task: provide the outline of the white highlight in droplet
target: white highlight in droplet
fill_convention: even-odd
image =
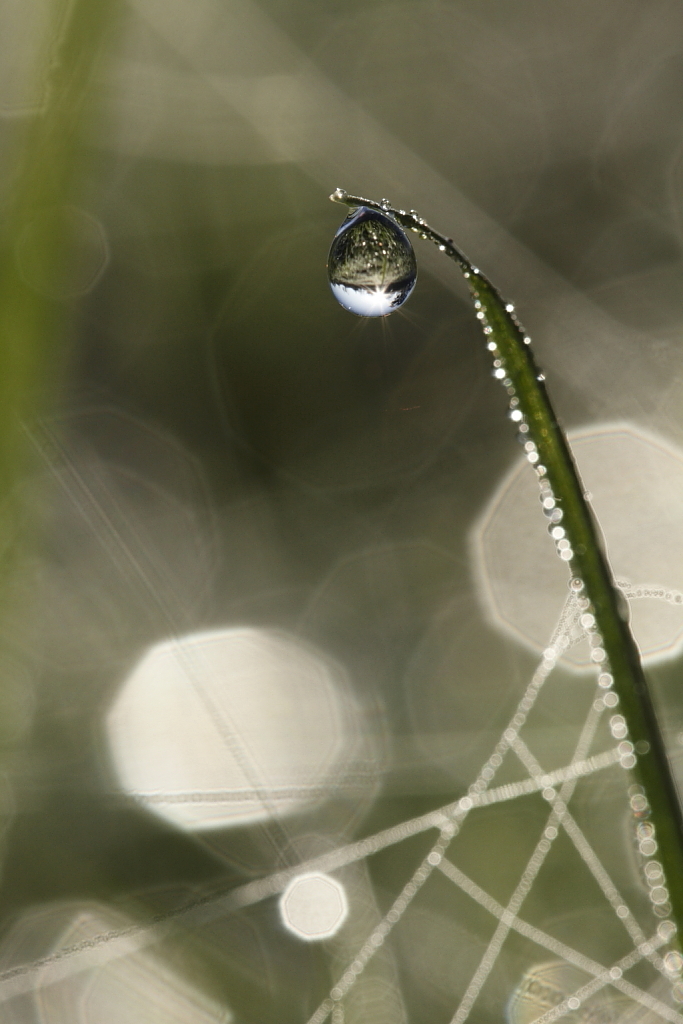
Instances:
[[[396,302],[396,294],[387,289],[379,287],[372,290],[354,288],[335,283],[330,286],[335,297],[343,308],[358,315],[366,317],[381,317],[390,314],[402,303]]]
[[[280,898],[279,907],[282,921],[286,929],[303,941],[319,941],[330,937],[337,933],[348,915],[348,904],[344,887],[334,878],[326,874],[314,872],[296,876],[289,884]]]

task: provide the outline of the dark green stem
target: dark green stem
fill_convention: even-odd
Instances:
[[[664,868],[673,918],[679,937],[683,937],[683,814],[662,736],[629,624],[626,602],[616,588],[599,533],[564,432],[559,425],[529,343],[511,305],[505,302],[495,287],[448,238],[431,229],[416,213],[393,209],[386,201],[379,203],[352,196],[339,189],[329,198],[350,207],[364,206],[389,214],[403,227],[420,234],[456,262],[466,278],[495,361],[496,370],[521,416],[520,424],[528,439],[528,456],[555,504],[569,548],[565,551],[578,594],[584,599],[584,624],[596,640],[591,652],[601,669],[602,681],[610,684],[610,674],[631,739],[621,748],[627,765],[634,759],[633,769],[646,794],[658,845],[658,856]]]

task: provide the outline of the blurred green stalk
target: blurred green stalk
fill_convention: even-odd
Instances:
[[[541,481],[547,478],[572,554],[569,564],[579,595],[587,598],[584,614],[594,616],[594,629],[606,657],[601,672],[610,673],[630,737],[623,759],[634,758],[634,773],[645,790],[658,845],[658,856],[664,868],[673,918],[680,941],[683,936],[683,818],[679,798],[637,649],[628,622],[628,612],[623,596],[618,593],[599,535],[597,525],[588,502],[564,432],[559,425],[529,343],[511,305],[505,302],[491,282],[457,249],[452,240],[433,230],[419,216],[354,196],[339,189],[329,198],[350,207],[365,206],[391,216],[403,227],[419,233],[456,262],[466,278],[490,348],[498,364],[495,371],[516,401],[515,405],[528,429],[526,436],[533,446],[529,454]]]
[[[17,151],[0,240],[0,499],[4,502],[27,467],[27,445],[21,427],[51,406],[58,390],[63,366],[67,308],[49,294],[49,281],[65,280],[73,253],[67,204],[75,197],[82,170],[84,122],[93,105],[97,67],[116,0],[52,0],[41,67],[36,67],[36,78],[42,86],[43,102],[40,110],[22,122],[15,145]],[[34,290],[20,274],[16,248],[29,229],[32,252],[39,254],[41,279],[48,287]]]

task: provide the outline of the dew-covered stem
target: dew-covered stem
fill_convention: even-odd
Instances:
[[[338,188],[329,198],[350,208],[363,207],[389,215],[402,227],[433,243],[447,256],[457,263],[466,280],[493,359],[493,372],[506,389],[510,399],[510,417],[517,425],[528,458],[539,479],[542,503],[559,556],[569,564],[571,585],[582,608],[581,623],[589,638],[592,659],[599,672],[598,681],[605,690],[614,690],[630,736],[618,746],[622,767],[632,769],[645,792],[658,846],[658,857],[665,871],[670,909],[680,940],[683,935],[683,818],[678,794],[637,648],[629,626],[625,601],[616,588],[595,520],[564,432],[557,420],[531,346],[511,304],[506,302],[486,276],[446,237],[431,228],[413,211],[393,209],[385,199],[379,203],[351,195]],[[560,652],[551,648],[544,655],[553,662]]]

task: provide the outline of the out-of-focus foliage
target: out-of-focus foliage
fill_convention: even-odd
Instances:
[[[506,727],[534,670],[549,612],[501,624],[487,595],[509,595],[520,564],[493,515],[512,491],[499,487],[520,456],[461,284],[438,253],[420,252],[420,281],[408,305],[388,321],[350,318],[329,295],[324,262],[341,214],[326,199],[336,185],[413,208],[454,237],[514,302],[532,337],[564,424],[589,435],[606,423],[660,442],[680,464],[683,422],[680,94],[683,75],[683,12],[673,1],[548,4],[541,0],[338,4],[298,0],[128,0],[104,33],[90,23],[106,4],[81,1],[84,60],[51,68],[49,5],[6,2],[0,15],[0,191],[3,207],[0,356],[4,453],[19,428],[32,457],[5,459],[2,550],[18,551],[10,506],[33,541],[12,574],[1,626],[0,730],[5,774],[0,963],[1,1010],[13,1021],[94,1023],[97,1012],[176,1013],[178,1019],[305,1023],[354,959],[429,849],[434,835],[401,827],[464,795]],[[343,1000],[347,1021],[450,1021],[492,937],[496,916],[436,870]],[[628,954],[634,944],[565,834],[560,835],[519,916],[604,966]],[[548,818],[547,803],[537,794],[475,811],[447,851],[451,862],[494,900],[505,906]],[[195,696],[160,680],[159,716],[144,706],[143,736],[175,727],[179,741],[159,743],[168,791],[139,792],[118,774],[111,719],[151,650],[179,638],[175,656]],[[577,783],[571,812],[643,928],[655,928],[635,848],[622,768],[612,767]],[[596,693],[591,675],[568,664],[549,677],[524,737],[547,772],[569,765]],[[668,554],[683,526],[673,482],[661,480],[662,503],[637,501],[641,546],[630,583],[683,592],[683,569]],[[470,1019],[498,1021],[514,991],[513,1017],[528,978],[584,977],[546,966],[562,957],[517,931],[507,938]],[[342,883],[349,913],[316,918],[299,889],[297,934],[277,903],[290,867],[320,862],[307,873]],[[675,597],[662,603],[669,632],[652,674],[675,761],[683,720]],[[248,661],[227,658],[209,687],[195,636],[248,637]],[[276,648],[290,652],[262,690],[278,685],[278,711],[254,694],[232,708],[254,663]],[[296,675],[300,663],[319,665],[325,727],[297,715],[297,701],[316,675]],[[56,979],[57,964],[21,969],[96,936],[89,959]],[[265,811],[237,825],[195,830],[186,824],[226,807],[237,822],[239,802]],[[226,775],[201,775],[211,727],[226,748]],[[352,844],[396,825],[402,841],[353,858]],[[621,516],[629,521],[629,460],[603,482],[623,488]],[[523,593],[555,594],[533,556]],[[515,760],[502,764],[495,786],[529,777]],[[653,969],[640,963],[626,977],[644,991],[653,985]],[[66,77],[63,108],[40,83]],[[116,985],[137,986],[140,1002],[117,1002]],[[603,723],[590,754],[615,745]],[[169,920],[179,906],[227,895]],[[171,921],[161,935],[147,927],[156,915]],[[144,742],[132,761],[150,764]]]

